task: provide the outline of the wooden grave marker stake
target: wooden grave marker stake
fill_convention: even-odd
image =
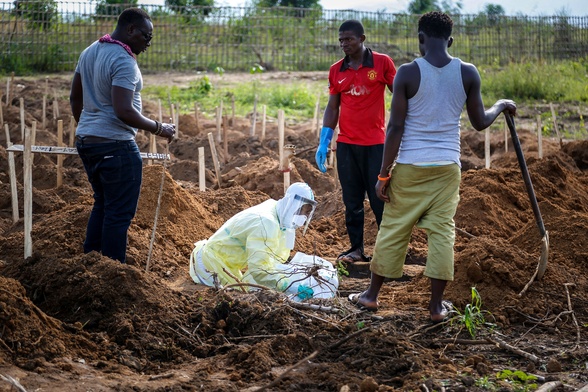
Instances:
[[[32,228],[32,167],[33,163],[32,144],[33,146],[32,139],[31,130],[26,127],[25,134],[25,143],[23,159],[23,169],[24,203],[23,207],[24,211],[24,258],[26,259],[32,255],[32,240],[31,236]],[[36,128],[36,121],[33,121],[32,126]]]
[[[57,159],[57,172],[56,187],[58,188],[62,186],[63,182],[63,163],[64,157],[62,154],[58,154]],[[64,147],[63,138],[63,120],[58,120],[57,125],[57,147]]]
[[[76,126],[75,118],[72,116],[70,116],[70,121],[69,140],[69,147],[74,147],[75,140]]]
[[[19,100],[20,104],[20,108],[21,136],[21,140],[24,140],[25,134],[25,121],[24,102],[24,98],[21,97]]]
[[[218,186],[220,190],[221,184],[221,175],[219,161],[215,145],[214,140],[212,133],[208,132],[208,138],[214,165]]]
[[[552,102],[551,104],[550,102],[550,108],[552,115],[553,122],[555,131],[558,138],[560,144],[560,148],[563,147],[563,143],[561,134],[560,134],[558,125],[557,120],[555,109]]]
[[[266,131],[267,116],[266,115],[266,105],[263,105],[262,108],[262,125],[260,141],[265,139]]]
[[[541,115],[537,115],[537,127],[538,147],[538,153],[539,159],[543,159],[542,137],[542,126]]]
[[[199,147],[198,150],[198,155],[199,183],[199,189],[202,193],[206,190],[205,181],[205,156],[204,147]]]
[[[215,106],[215,111],[216,131],[216,139],[219,144],[222,140],[222,136],[221,131],[222,120],[221,116],[222,114],[219,106],[218,106],[216,108]]]
[[[10,183],[11,193],[12,215],[13,223],[18,222],[19,218],[18,195],[17,182],[16,178],[15,165],[14,152],[10,151],[8,153],[8,160]],[[7,148],[11,148],[12,144],[10,137],[9,124],[4,124],[5,131],[6,137]]]
[[[257,117],[257,95],[255,95],[254,98],[254,104],[252,116],[251,125],[250,136],[256,135],[255,134],[256,123]]]

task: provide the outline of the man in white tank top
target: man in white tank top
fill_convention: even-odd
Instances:
[[[451,35],[453,22],[447,14],[435,11],[421,15],[418,24],[419,49],[422,57],[399,67],[394,80],[391,119],[388,125],[381,168],[375,192],[386,203],[371,263],[371,281],[367,291],[349,296],[349,300],[361,307],[374,311],[378,308],[378,294],[385,278],[401,278],[413,226],[425,229],[428,240],[428,254],[424,275],[431,279],[431,296],[429,304],[430,319],[434,324],[443,321],[448,315],[450,303],[442,299],[447,282],[453,280],[455,227],[453,219],[459,202],[460,168],[460,115],[465,104],[472,127],[479,131],[489,127],[502,112],[507,111],[512,115],[516,115],[516,105],[512,100],[500,99],[490,109],[485,110],[481,94],[481,78],[476,67],[449,55],[448,48],[454,43]]]

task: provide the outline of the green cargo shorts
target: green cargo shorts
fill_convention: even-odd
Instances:
[[[416,226],[426,231],[428,242],[427,262],[424,275],[431,278],[452,281],[454,276],[454,258],[455,224],[453,219],[459,202],[459,189],[461,178],[461,170],[457,164],[438,166],[421,166],[402,164],[396,164],[393,170],[388,194],[391,202],[385,204],[382,221],[378,233],[370,268],[373,273],[390,278],[401,278],[407,250],[413,227]]]

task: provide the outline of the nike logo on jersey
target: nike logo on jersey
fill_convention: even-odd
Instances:
[[[343,78],[343,79],[338,81],[339,84],[343,83],[346,79],[347,78]]]

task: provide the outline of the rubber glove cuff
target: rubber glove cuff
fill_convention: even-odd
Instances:
[[[333,134],[333,129],[328,127],[322,127],[320,135],[320,140],[319,145],[316,152],[315,158],[317,165],[318,169],[323,173],[327,171],[326,164],[326,159],[329,145],[331,141]]]
[[[328,151],[328,147],[332,139],[334,133],[333,129],[329,127],[323,126],[321,130],[320,136],[319,149],[325,153]]]

